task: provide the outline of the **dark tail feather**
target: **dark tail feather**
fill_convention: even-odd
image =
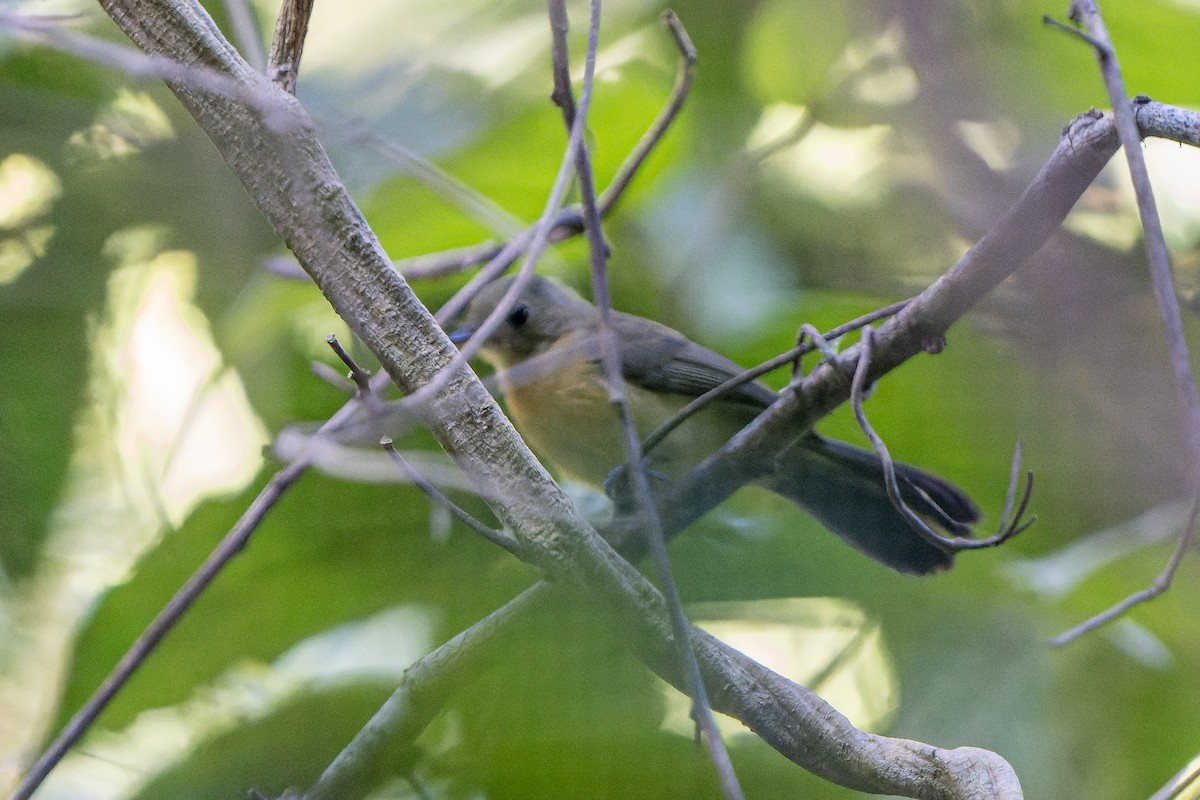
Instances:
[[[922,538],[892,504],[886,493],[880,461],[874,453],[814,435],[805,438],[803,444],[784,453],[775,474],[763,482],[771,489],[788,498],[861,553],[886,566],[906,574],[921,575],[951,567],[954,556]],[[970,536],[970,524],[979,520],[980,512],[968,496],[944,480],[910,466],[896,464],[896,475],[906,504],[933,527],[953,536]]]

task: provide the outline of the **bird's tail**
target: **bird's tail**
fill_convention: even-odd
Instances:
[[[770,489],[788,498],[857,550],[876,561],[905,574],[921,575],[951,567],[954,556],[921,536],[892,504],[886,493],[880,460],[874,453],[814,434],[807,436],[799,446],[784,453],[774,474],[763,482]],[[935,529],[955,537],[970,536],[970,525],[980,519],[980,511],[965,493],[940,478],[910,466],[896,464],[896,477],[905,503]]]

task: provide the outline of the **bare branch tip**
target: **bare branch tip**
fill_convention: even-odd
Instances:
[[[674,9],[667,9],[660,17],[661,23],[670,30],[675,39],[681,55],[685,60],[689,68],[695,65],[697,58],[697,51],[686,29]]]
[[[349,370],[349,377],[354,383],[363,397],[371,396],[372,392],[370,381],[370,372],[361,368],[350,354],[343,347],[335,334],[329,334],[325,341]]]
[[[1111,46],[1079,28],[1060,21],[1048,15],[1042,17],[1043,24],[1074,37],[1088,44],[1095,49],[1102,58],[1110,57],[1112,53]],[[1082,19],[1074,16],[1068,16],[1076,25],[1082,24]]]

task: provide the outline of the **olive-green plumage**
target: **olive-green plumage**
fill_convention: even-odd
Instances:
[[[598,487],[625,460],[621,436],[600,361],[600,313],[592,304],[549,279],[534,276],[480,351],[496,368],[501,391],[513,421],[534,450],[567,477]],[[872,453],[809,432],[765,486],[789,498],[866,556],[901,572],[919,575],[951,566],[951,556],[918,536],[892,505],[885,492],[879,459]],[[691,400],[742,371],[742,367],[661,324],[615,311],[613,319],[629,401],[639,435],[642,439]],[[650,453],[651,468],[674,479],[685,474],[722,445],[775,400],[776,394],[762,383],[746,383],[689,418]],[[936,476],[900,464],[896,473],[907,503],[921,515],[955,535],[964,535],[980,515],[968,496]],[[486,287],[470,305],[460,337],[474,331],[502,301],[513,279],[505,278]]]

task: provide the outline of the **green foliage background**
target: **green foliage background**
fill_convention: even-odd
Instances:
[[[1170,550],[1130,529],[1098,536],[1183,496],[1178,412],[1122,177],[1114,170],[1085,197],[1071,231],[953,330],[944,354],[916,359],[880,384],[868,409],[897,456],[961,483],[997,522],[1016,439],[1037,477],[1034,530],[999,551],[966,554],[947,576],[907,580],[865,561],[774,497],[746,492],[671,546],[685,599],[699,604],[834,598],[883,642],[873,681],[895,687],[872,729],[941,746],[991,747],[1014,763],[1029,797],[1145,798],[1197,753],[1200,656],[1194,557],[1166,598],[1060,652],[1045,639],[1151,582]],[[328,330],[343,330],[315,289],[263,270],[284,251],[207,141],[161,85],[6,35],[0,24],[0,159],[29,156],[54,174],[58,188],[44,213],[0,219],[1,255],[28,245],[32,256],[0,285],[0,786],[85,699],[128,645],[231,525],[276,467],[269,452],[256,477],[173,514],[161,496],[170,464],[145,441],[137,464],[114,444],[126,372],[107,361],[121,288],[120,267],[186,253],[179,297],[268,434],[333,413],[343,398],[309,372]],[[616,306],[661,320],[749,365],[787,348],[802,321],[824,328],[918,291],[955,261],[1028,182],[1072,116],[1105,103],[1091,52],[1039,22],[1060,8],[1037,3],[686,0],[674,5],[700,52],[696,89],[684,113],[608,222]],[[307,786],[376,707],[408,663],[504,603],[534,579],[532,572],[455,525],[447,536],[416,489],[308,474],[269,515],[253,541],[120,695],[58,785],[78,797],[218,798]],[[445,4],[408,0],[317,8],[298,95],[322,125],[329,149],[390,255],[405,258],[504,236],[539,214],[565,142],[558,111],[551,106],[544,6],[523,0]],[[582,606],[533,620],[377,781],[374,797],[411,797],[410,772],[436,797],[716,797],[710,769],[685,732],[662,725],[671,696]],[[675,55],[652,2],[607,2],[590,141],[602,186],[653,118],[674,79]],[[1104,5],[1131,90],[1180,106],[1200,103],[1193,65],[1200,15],[1179,3],[1149,0]],[[743,731],[729,741],[749,798],[855,796],[811,777]],[[1196,168],[1192,152],[1154,150],[1183,294],[1194,287],[1198,197],[1169,181]],[[439,192],[376,144],[402,146],[495,204],[487,214],[464,210],[463,191]],[[565,243],[543,269],[585,286],[581,243]],[[756,151],[804,113],[817,127],[770,157]],[[463,280],[416,281],[418,294],[436,308]],[[121,43],[114,26],[85,4],[82,32]],[[839,414],[822,431],[859,442],[852,418]],[[114,234],[141,231],[139,259],[113,245]],[[365,660],[361,634],[372,620],[386,635]],[[583,4],[572,4],[575,54],[582,53]],[[182,742],[168,753],[145,746],[169,732]],[[300,660],[294,648],[309,640],[329,649]],[[54,230],[43,250],[30,245],[33,230]],[[227,33],[222,4],[207,5]],[[413,433],[405,447],[431,447]]]

